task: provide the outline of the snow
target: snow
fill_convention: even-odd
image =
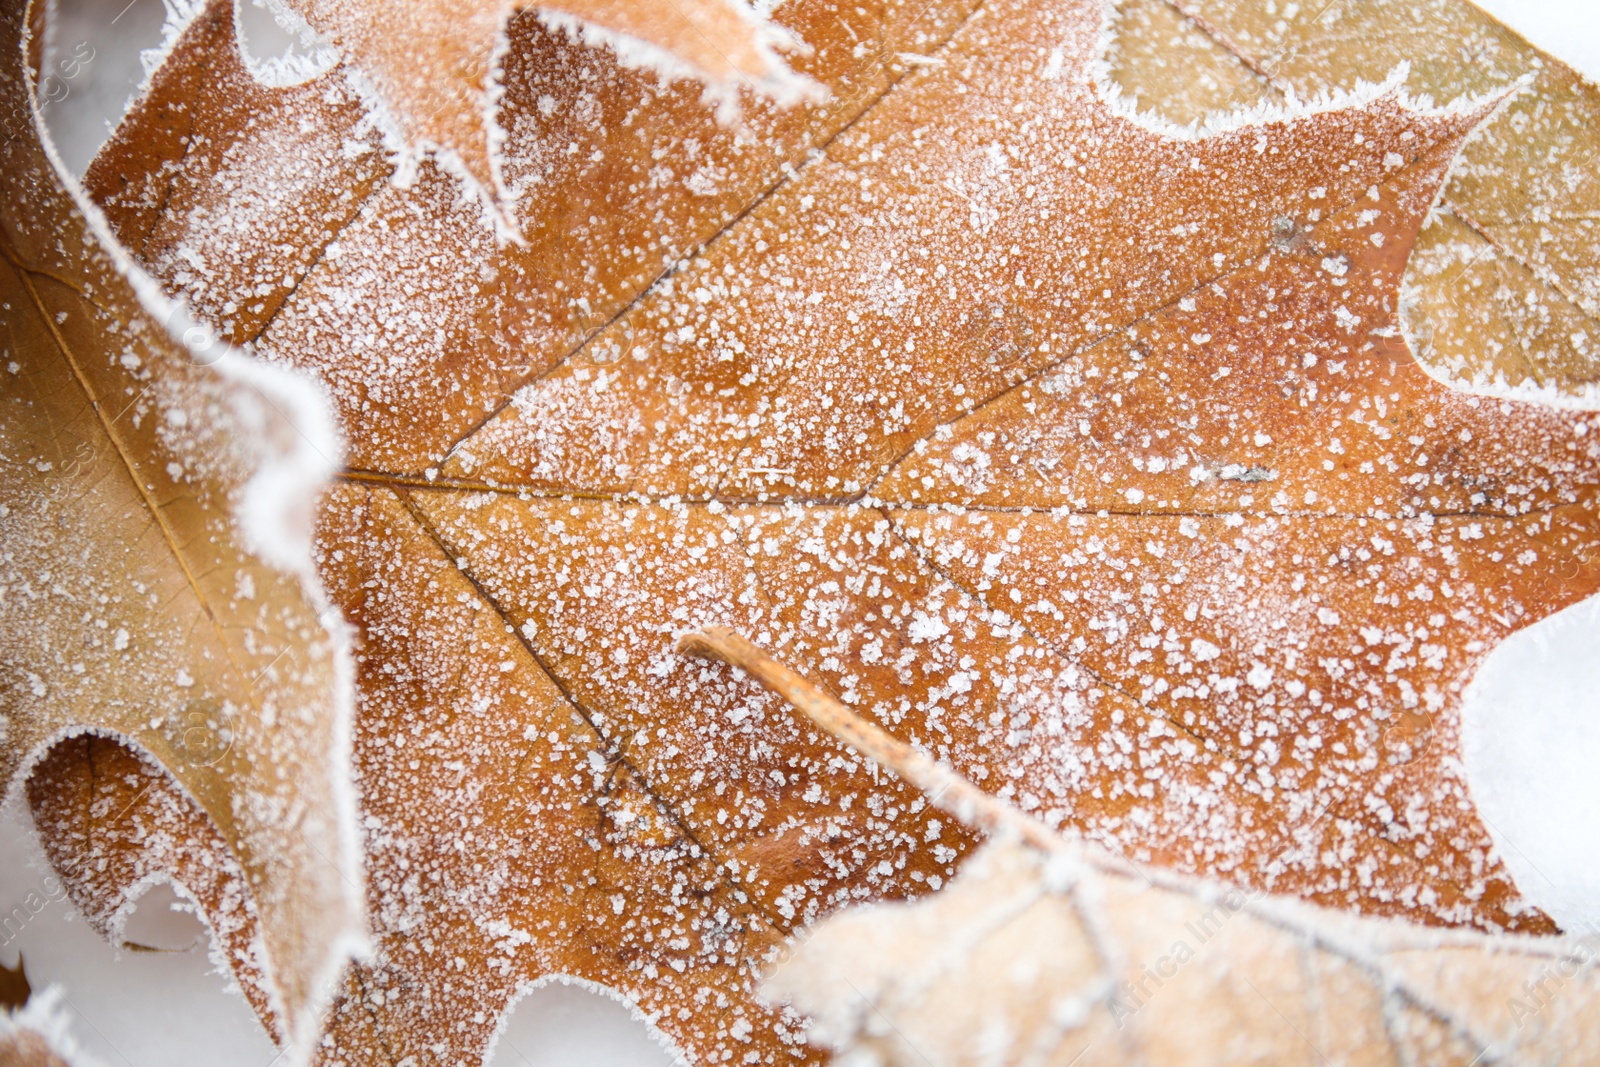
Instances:
[[[1463,756],[1473,797],[1507,864],[1524,892],[1568,930],[1600,927],[1600,713],[1600,598],[1592,598],[1515,634],[1490,653],[1463,697]]]
[[[126,5],[109,0],[90,3],[59,3],[47,37],[48,60],[45,65],[60,79],[58,91],[45,93],[44,114],[53,129],[60,132],[58,147],[71,172],[80,176],[127,106],[144,75],[139,53],[159,43],[164,19],[164,6],[152,0],[140,0]],[[63,70],[59,65],[64,58],[70,66]]]
[[[559,975],[528,990],[508,1011],[484,1067],[566,1067],[580,1062],[591,1067],[666,1067],[683,1063],[667,1050],[660,1035],[645,1024],[638,1012],[604,987]]]
[[[279,87],[304,83],[331,70],[340,58],[337,50],[323,39],[289,6],[279,3],[269,5],[270,0],[235,0],[235,16],[238,21],[240,50],[251,73],[264,84]]]

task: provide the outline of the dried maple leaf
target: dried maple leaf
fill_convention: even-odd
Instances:
[[[679,648],[740,666],[819,726],[921,790],[956,819],[995,837],[944,891],[913,904],[855,906],[803,933],[766,985],[767,996],[797,1004],[813,1019],[810,1037],[848,1057],[890,1067],[977,1065],[1176,1064],[1388,1063],[1473,1064],[1575,1062],[1594,1054],[1600,1014],[1599,937],[1560,939],[1429,933],[1399,922],[1364,920],[1141,867],[1061,838],[856,715],[736,633],[715,628],[681,638]]]
[[[1213,883],[1155,883],[1099,854],[1046,853],[1001,840],[976,853],[945,891],[916,903],[856,907],[824,921],[773,976],[768,994],[792,1002],[813,1017],[812,1038],[827,1047],[887,1067],[948,1067],[984,1064],[1120,1065],[1134,1057],[1150,1066],[1334,1063],[1472,1065],[1583,1062],[1595,1053],[1600,997],[1595,938],[1523,939],[1478,934],[1421,936],[1413,926],[1261,901]]]
[[[1136,859],[1339,906],[1436,922],[1551,930],[1504,875],[1458,776],[1455,701],[1478,660],[1502,636],[1600,585],[1600,428],[1589,415],[1454,392],[1419,370],[1398,331],[1397,289],[1410,249],[1462,141],[1494,103],[1417,110],[1391,85],[1186,136],[1145,124],[1102,91],[1099,2],[843,9],[807,0],[775,14],[812,51],[795,65],[835,97],[785,112],[749,99],[742,129],[726,129],[699,97],[520,15],[508,24],[501,166],[523,243],[500,244],[453,178],[425,161],[412,184],[394,182],[345,69],[284,89],[250,83],[223,3],[198,19],[86,180],[126,245],[232,339],[326,381],[350,441],[349,464],[321,509],[321,575],[362,638],[355,753],[378,954],[351,973],[324,1040],[327,1059],[476,1059],[525,985],[558,972],[618,988],[695,1061],[805,1059],[799,1022],[754,999],[754,975],[785,932],[852,899],[917,894],[949,879],[971,836],[747,683],[676,656],[673,635],[698,624],[735,624],[999,796]]]
[[[188,321],[122,253],[91,206],[75,200],[35,133],[34,58],[40,39],[13,4],[0,27],[0,316],[5,362],[0,427],[0,795],[25,782],[33,803],[65,800],[58,768],[78,751],[100,751],[101,788],[77,792],[70,813],[47,823],[46,840],[97,928],[118,937],[134,894],[158,877],[178,878],[203,901],[214,930],[233,955],[266,1027],[301,1058],[316,1038],[325,997],[318,991],[363,938],[348,750],[348,653],[311,566],[309,528],[281,514],[299,479],[324,477],[338,438],[303,383],[206,342],[197,328],[186,348],[170,332]],[[146,833],[122,851],[92,838],[95,822],[141,816]],[[207,870],[189,859],[208,842],[229,864]]]

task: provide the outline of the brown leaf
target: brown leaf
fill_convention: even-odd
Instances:
[[[337,697],[349,669],[342,638],[329,630],[329,605],[309,567],[305,529],[295,534],[283,488],[328,468],[336,440],[301,383],[205,342],[205,332],[192,327],[187,348],[175,339],[189,321],[119,249],[92,208],[77,203],[39,141],[32,89],[39,37],[16,4],[0,30],[0,322],[6,359],[0,407],[0,725],[0,794],[26,779],[30,792],[49,791],[74,749],[101,746],[144,770],[151,801],[177,795],[174,817],[154,826],[204,847],[197,825],[217,837],[234,864],[226,893],[261,920],[230,947],[247,947],[262,1019],[302,1058],[317,1035],[318,986],[360,940],[353,815],[345,753],[348,707]],[[102,793],[68,819],[42,825],[48,850],[78,858],[61,866],[73,891],[108,932],[132,882],[114,879],[88,841],[94,823],[119,817]],[[169,873],[161,856],[145,854],[141,874]]]
[[[87,179],[117,230],[153,272],[266,361],[301,368],[327,383],[351,444],[347,468],[320,512],[321,574],[362,640],[355,750],[378,956],[352,971],[323,1047],[328,1058],[478,1059],[518,990],[552,972],[599,981],[634,999],[693,1061],[805,1059],[797,1021],[755,1000],[755,978],[785,933],[856,899],[917,895],[949,880],[972,837],[750,685],[672,651],[676,633],[717,623],[759,635],[811,678],[999,796],[1136,860],[1363,912],[1548,933],[1499,865],[1459,777],[1456,702],[1478,661],[1501,637],[1600,586],[1600,427],[1590,415],[1455,393],[1420,370],[1399,333],[1399,285],[1418,232],[1462,142],[1492,105],[1418,110],[1390,88],[1187,138],[1143,124],[1100,92],[1100,3],[896,6],[881,15],[805,0],[775,13],[813,51],[796,65],[835,92],[833,103],[781,111],[752,102],[742,132],[720,126],[709,103],[521,16],[508,23],[503,168],[525,244],[499,244],[453,178],[424,162],[412,184],[392,181],[344,69],[287,90],[245,85],[225,3],[197,22]]]
[[[0,964],[0,1010],[15,1010],[26,1003],[32,990],[26,975],[25,960],[20,953],[15,967],[10,967]]]
[[[505,198],[509,190],[497,168],[491,143],[506,131],[495,112],[495,98],[504,87],[495,70],[505,21],[515,10],[541,11],[546,22],[574,36],[616,44],[632,64],[699,78],[731,103],[740,89],[751,89],[786,104],[809,92],[808,82],[794,75],[773,49],[787,38],[737,0],[431,0],[288,0],[316,28],[338,45],[396,127],[390,147],[414,168],[417,154],[428,149],[496,200]]]
[[[1400,63],[1410,63],[1409,88],[1442,100],[1495,90],[1524,77],[1531,81],[1466,146],[1441,194],[1441,210],[1423,231],[1403,284],[1410,298],[1407,325],[1425,365],[1456,380],[1531,385],[1592,400],[1600,372],[1596,319],[1600,314],[1600,262],[1595,253],[1600,195],[1594,131],[1600,120],[1600,87],[1538,50],[1465,0],[1432,0],[1407,8],[1378,4],[1307,4],[1281,16],[1267,6],[1219,0],[1130,0],[1121,7],[1112,78],[1142,102],[1181,123],[1298,94],[1301,99],[1384,77]]]

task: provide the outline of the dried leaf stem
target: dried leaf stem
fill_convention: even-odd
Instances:
[[[1042,824],[980,790],[968,780],[855,713],[802,676],[772,657],[768,652],[732,629],[712,626],[679,637],[676,648],[682,654],[720,660],[738,668],[781,697],[822,730],[922,790],[933,804],[969,826],[995,836],[1014,836],[1043,851],[1060,851],[1064,841]]]

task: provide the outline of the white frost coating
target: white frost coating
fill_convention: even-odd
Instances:
[[[1465,95],[1447,104],[1437,106],[1427,96],[1413,97],[1404,91],[1410,64],[1402,62],[1380,83],[1358,82],[1353,89],[1324,92],[1308,102],[1295,99],[1292,87],[1284,89],[1289,99],[1282,105],[1265,102],[1228,113],[1210,113],[1185,126],[1175,123],[1153,110],[1139,110],[1136,97],[1125,96],[1108,61],[1117,31],[1116,22],[1121,0],[1106,0],[1091,78],[1098,94],[1113,113],[1153,133],[1180,140],[1196,140],[1228,131],[1369,104],[1391,95],[1401,107],[1415,113],[1440,116],[1486,109],[1481,121],[1468,137],[1436,192],[1435,204],[1423,226],[1429,226],[1464,157],[1464,146],[1482,134],[1499,112],[1536,80],[1527,73],[1498,90]],[[1417,360],[1426,374],[1457,391],[1493,398],[1538,403],[1569,410],[1600,410],[1600,382],[1562,387],[1538,385],[1531,380],[1515,384],[1492,378],[1464,379],[1435,361]],[[1408,273],[1402,285],[1400,326],[1403,337],[1413,354],[1428,351],[1412,327],[1415,292]],[[1059,75],[1059,59],[1053,56],[1043,75],[1050,79]],[[1512,0],[1499,0],[1502,7]],[[1549,0],[1558,7],[1561,0]]]
[[[301,577],[308,585],[318,582],[313,561],[312,516],[316,493],[339,468],[345,447],[325,388],[317,379],[254,359],[230,348],[215,365],[224,376],[248,387],[277,414],[289,422],[297,432],[292,440],[279,442],[279,449],[262,455],[234,512],[248,548],[263,560]],[[261,435],[270,430],[268,414],[259,404],[238,403],[235,411],[242,425]]]
[[[510,51],[511,43],[506,21],[502,20],[497,27],[495,38],[489,61],[485,89],[485,123],[488,165],[493,186],[504,203],[511,204],[520,196],[520,189],[513,188],[504,178],[504,149],[509,133],[498,118],[506,95],[504,76],[504,61]],[[518,230],[513,239],[520,243],[524,243]]]
[[[355,685],[352,634],[318,578],[309,532],[316,496],[344,455],[332,409],[318,384],[294,369],[256,362],[229,346],[212,362],[215,340],[202,352],[196,350],[196,364],[211,367],[223,382],[235,386],[237,413],[252,392],[295,430],[296,441],[260,439],[235,442],[256,467],[234,509],[245,545],[267,562],[295,576],[329,636],[335,682],[329,756],[332,829],[337,842],[336,855],[327,858],[349,888],[345,920],[328,946],[321,972],[311,976],[314,994],[293,1021],[293,1032],[306,1036],[304,1042],[285,1051],[285,1067],[310,1062],[314,1040],[347,961],[370,954],[364,914],[365,876],[357,829],[358,800],[352,775]],[[65,165],[29,87],[30,111],[43,153],[108,263],[126,280],[146,312],[180,341],[197,327],[183,305],[164,295],[159,283],[139,266],[117,240],[102,212]],[[167,0],[169,14],[166,52],[201,6],[194,0]],[[257,406],[246,424],[264,428],[272,422],[265,408]],[[47,750],[42,745],[29,760]]]
[[[325,387],[316,379],[290,368],[258,361],[216,337],[215,333],[192,318],[184,301],[169,298],[149,275],[128,260],[124,273],[146,310],[184,344],[197,364],[211,367],[225,380],[241,388],[230,393],[234,417],[248,433],[243,443],[255,467],[235,506],[235,515],[245,546],[266,563],[297,576],[316,602],[326,605],[312,552],[312,516],[317,494],[343,460],[344,446]],[[72,190],[81,207],[92,207],[74,181]],[[123,260],[126,255],[108,234],[104,238]],[[294,431],[285,434],[279,420]]]
[[[129,913],[120,919],[120,940],[125,943],[167,951],[185,952],[208,943],[213,935],[202,914],[198,898],[184,885],[168,874],[156,873],[141,880],[135,891],[128,891]],[[239,988],[235,980],[230,984]]]
[[[260,362],[223,341],[189,314],[186,303],[168,296],[157,281],[142,269],[117,241],[98,206],[63,165],[47,126],[37,123],[43,148],[105,254],[138,296],[144,309],[190,351],[196,363],[214,368],[222,378],[242,387],[241,394],[253,394],[294,429],[295,439],[268,441],[261,436],[272,422],[267,408],[236,402],[234,414],[259,436],[245,444],[253,446],[256,469],[235,509],[247,547],[268,563],[299,576],[316,603],[327,605],[312,553],[311,518],[317,495],[342,462],[345,446],[326,390],[319,380],[288,367]],[[341,663],[348,667],[348,639],[341,641]],[[352,789],[351,825],[353,829],[354,802]]]
[[[1297,98],[1292,86],[1283,88],[1286,99],[1282,104],[1266,101],[1226,113],[1213,112],[1182,126],[1153,111],[1139,111],[1136,97],[1126,97],[1113,75],[1109,57],[1117,34],[1116,22],[1122,0],[1105,0],[1099,35],[1090,69],[1090,80],[1101,100],[1114,114],[1152,132],[1175,140],[1190,141],[1249,127],[1301,119],[1333,111],[1363,107],[1390,96],[1405,110],[1421,115],[1442,117],[1462,114],[1488,107],[1500,107],[1534,79],[1527,74],[1501,89],[1462,96],[1441,106],[1426,95],[1412,96],[1403,89],[1410,72],[1410,62],[1400,61],[1382,82],[1357,81],[1351,89],[1327,89],[1305,102]],[[1061,62],[1053,55],[1044,75],[1051,79]]]
[[[171,890],[205,929],[214,964],[223,964],[223,973],[232,979],[231,967],[227,967],[227,953],[218,946],[216,936],[197,897],[183,884],[166,872],[156,871],[148,874],[123,888],[120,900],[107,920],[107,938],[114,944],[125,945],[132,940],[128,932],[129,923],[142,908],[146,895],[162,885]]]
[[[1600,609],[1598,596],[1514,634],[1487,658],[1465,694],[1461,712],[1466,773],[1473,795],[1506,864],[1527,896],[1568,929],[1600,923],[1600,755]],[[1493,105],[1471,137],[1533,80],[1527,75],[1498,92],[1458,100],[1440,109],[1407,98],[1402,87],[1409,69],[1403,63],[1382,83],[1283,107],[1264,105],[1182,127],[1153,112],[1140,112],[1114,81],[1106,57],[1112,39],[1115,5],[1109,3],[1093,78],[1098,91],[1116,113],[1156,133],[1189,140],[1225,130],[1368,102],[1392,93],[1407,109],[1458,113]],[[1575,394],[1530,383],[1511,385],[1501,380],[1464,380],[1433,363],[1418,361],[1426,373],[1455,390],[1483,396],[1541,403],[1564,409],[1600,410],[1600,384],[1591,383]],[[1411,328],[1412,294],[1402,292],[1401,332],[1413,353],[1426,350]],[[1434,207],[1450,183],[1448,176],[1439,186]]]
[[[144,897],[157,886],[166,885],[187,907],[187,911],[202,929],[201,942],[212,971],[219,979],[226,994],[245,1000],[244,992],[238,982],[229,948],[204,907],[186,885],[163,872],[154,872],[126,887],[121,901],[109,919],[107,940],[121,951],[132,940],[127,933],[129,922],[144,904]],[[251,940],[250,951],[256,961],[264,963],[266,956],[265,947],[258,936]],[[176,778],[168,775],[168,782],[184,794],[188,792]],[[234,866],[234,876],[243,886],[245,876],[243,871]],[[128,743],[125,738],[117,738],[123,745]],[[252,1017],[255,1011],[245,1003]],[[159,951],[169,951],[157,946]]]
[[[330,72],[341,60],[340,53],[327,38],[315,31],[293,8],[279,0],[234,0],[234,23],[238,48],[246,68],[257,81],[267,86],[283,88],[305,83]]]
[[[1593,597],[1512,635],[1491,652],[1464,693],[1461,706],[1463,759],[1471,793],[1504,861],[1524,894],[1568,929],[1600,926],[1600,723],[1600,597]]]
[[[46,25],[39,71],[51,82],[42,107],[48,121],[62,133],[58,145],[76,173],[81,175],[132,101],[133,93],[146,78],[139,52],[160,42],[166,14],[159,4],[136,4],[121,11],[122,5],[109,9],[106,0],[56,0],[52,16]]]
[[[567,974],[552,974],[521,986],[500,1016],[485,1050],[483,1067],[554,1067],[578,1054],[588,1067],[674,1067],[688,1062],[682,1052],[655,1025],[655,1019],[626,996],[607,986]],[[604,1001],[621,1005],[627,1012],[627,1025],[612,1012],[582,1019],[582,1004],[568,1003],[560,1014],[535,1010],[550,1007],[549,998],[529,997],[553,986],[570,987]],[[543,1050],[524,1038],[519,1044],[516,1035],[525,1031],[538,1033]],[[502,1040],[512,1052],[509,1056],[496,1056]]]
[[[369,76],[352,64],[345,68],[345,80],[362,103],[366,120],[359,132],[376,131],[394,171],[389,180],[402,189],[414,185],[422,157],[427,156],[461,183],[461,200],[476,202],[501,243],[525,243],[511,210],[517,192],[503,180],[503,147],[508,136],[497,117],[505,95],[502,61],[511,44],[503,20],[494,39],[483,97],[490,187],[486,188],[455,149],[426,138],[411,138],[386,98]],[[546,25],[587,46],[612,49],[622,66],[653,71],[666,83],[689,78],[703,83],[706,102],[715,104],[719,120],[731,125],[739,118],[739,89],[751,88],[782,106],[825,100],[827,91],[811,78],[793,71],[777,57],[780,50],[804,54],[809,49],[805,42],[781,27],[761,19],[760,13],[735,1],[728,6],[750,25],[759,51],[775,73],[756,82],[721,83],[660,47],[564,13],[541,10],[538,16]],[[320,41],[308,25],[281,0],[261,0],[286,18],[279,23],[302,34],[302,41]],[[313,54],[314,61],[331,69],[340,57],[332,48]],[[303,81],[320,72],[303,63],[292,71]],[[251,66],[257,77],[272,84],[273,71],[262,72]]]
[[[1186,125],[1179,125],[1156,112],[1138,110],[1135,98],[1125,96],[1112,75],[1106,56],[1111,40],[1110,31],[1105,29],[1092,71],[1092,83],[1108,109],[1118,116],[1152,132],[1174,140],[1193,141],[1246,128],[1275,123],[1285,123],[1335,111],[1358,109],[1390,97],[1405,110],[1422,116],[1447,117],[1503,103],[1531,79],[1524,77],[1504,89],[1482,94],[1466,94],[1447,104],[1437,105],[1427,95],[1413,97],[1403,89],[1410,72],[1409,62],[1400,62],[1382,82],[1358,81],[1352,89],[1330,89],[1302,102],[1288,89],[1284,104],[1267,101],[1226,113],[1211,113]]]
[[[431,139],[410,137],[383,94],[368,76],[352,65],[343,67],[346,82],[363,105],[364,120],[354,131],[357,137],[377,131],[387,160],[394,169],[388,181],[405,190],[415,184],[421,159],[427,156],[442,170],[460,182],[460,201],[478,203],[484,220],[502,243],[524,244],[525,240],[509,209],[513,197],[511,191],[503,188],[500,178],[501,163],[493,154],[495,147],[505,139],[493,115],[493,100],[498,100],[499,94],[492,86],[487,90],[484,119],[490,154],[492,189],[484,186],[456,150],[439,144]],[[498,37],[491,58],[495,63],[503,51]]]
[[[1503,376],[1466,378],[1453,372],[1438,359],[1417,359],[1418,365],[1427,375],[1459,392],[1491,399],[1535,403],[1558,409],[1582,411],[1600,411],[1600,381],[1570,382],[1560,386],[1554,384],[1542,385],[1531,379],[1515,383],[1507,381]],[[1408,280],[1402,283],[1399,323],[1402,337],[1413,353],[1425,353],[1428,346],[1416,334],[1413,323],[1418,302],[1415,288]],[[1432,214],[1424,225],[1433,225]]]

